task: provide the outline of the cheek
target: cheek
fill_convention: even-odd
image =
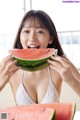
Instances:
[[[24,36],[21,36],[20,34],[20,42],[23,48],[27,47],[26,46],[27,41]]]
[[[41,42],[43,43],[40,43],[46,47],[48,46],[50,40],[50,36],[46,35],[46,38],[45,36]]]
[[[41,41],[41,46],[45,48],[47,48],[48,44],[48,40],[44,39],[46,40]]]

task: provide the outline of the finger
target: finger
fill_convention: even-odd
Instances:
[[[12,60],[14,58],[10,55],[5,58],[0,62],[0,67],[3,63],[4,64]]]
[[[49,65],[50,67],[51,68],[58,72],[61,76],[66,72],[66,68],[64,67],[60,67],[60,68],[55,66]]]
[[[63,64],[57,61],[49,60],[47,61],[52,65],[56,66],[57,67],[63,67]]]
[[[10,71],[9,76],[9,77],[13,75],[19,68],[18,67],[16,68],[12,71]]]
[[[70,61],[69,60],[59,56],[53,57],[55,56],[51,56],[52,59],[62,64],[63,66],[68,67],[69,67],[70,63]]]
[[[55,61],[49,60],[48,60],[50,64],[50,67],[60,73],[61,72],[62,72],[67,68],[65,67],[60,63]]]
[[[0,65],[0,73],[2,73],[5,68],[5,65],[1,64],[3,65]]]
[[[54,66],[50,65],[48,66],[58,72],[58,70],[54,64]]]
[[[3,74],[7,74],[11,71],[17,68],[19,68],[15,65],[17,61],[15,60],[10,62],[9,62],[7,66],[5,68],[3,72]]]
[[[66,55],[64,53],[61,57],[68,59]]]
[[[6,59],[4,63],[3,61],[0,67],[0,72],[3,72],[6,67],[10,67],[10,66],[15,64],[16,63],[15,59],[13,62],[11,58],[8,58],[7,61]]]

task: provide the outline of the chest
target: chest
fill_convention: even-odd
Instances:
[[[41,103],[39,104],[44,103],[49,103],[58,101],[59,99],[58,100],[59,97],[57,92],[51,81],[49,81],[49,83],[46,89],[43,88],[45,87],[41,87],[36,90],[34,88],[27,90],[24,85],[24,84],[21,83],[18,90],[17,91],[15,98],[16,96],[16,102],[21,105],[21,104],[26,105],[24,104],[28,104]]]
[[[47,91],[50,81],[50,79],[48,73],[45,77],[45,74],[44,74],[40,76],[38,75],[39,76],[29,77],[26,78],[26,76],[24,76],[23,80],[23,84],[22,82],[24,88],[26,92],[35,103],[40,103],[44,97]]]
[[[42,99],[43,100],[47,93],[50,83],[50,82],[52,78],[53,82],[55,85],[55,86],[59,86],[58,85],[57,83],[61,80],[57,80],[57,78],[55,82],[55,73],[53,78],[53,74],[51,79],[51,76],[50,78],[50,73],[48,71],[44,71],[46,72],[42,72],[41,74],[34,74],[30,75],[25,73],[24,74],[20,73],[16,76],[16,80],[14,80],[15,78],[12,79],[11,84],[13,90],[14,98],[16,98],[16,94],[19,89],[21,82],[23,86],[23,88],[26,94],[28,94],[29,98],[35,102],[33,103],[41,103]],[[23,95],[19,96],[18,94],[18,97],[20,97]],[[53,92],[54,92],[54,90],[50,91]]]

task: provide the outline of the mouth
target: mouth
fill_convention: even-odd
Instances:
[[[26,46],[30,49],[31,48],[35,49],[39,49],[41,47],[38,45],[31,44],[31,45]]]

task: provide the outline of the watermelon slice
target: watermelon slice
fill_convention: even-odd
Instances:
[[[49,65],[49,63],[47,61],[51,56],[57,54],[57,49],[52,48],[48,48],[46,49],[14,49],[10,50],[10,52],[13,56],[15,60],[16,58],[17,62],[17,65],[21,67],[22,69],[30,71],[34,71],[43,69]]]
[[[17,118],[19,118],[17,117],[21,115],[21,116],[25,116],[25,114],[27,114],[31,116],[33,116],[33,119],[30,120],[34,120],[34,115],[35,117],[36,115],[36,119],[35,120],[39,120],[39,116],[41,119],[40,114],[41,116],[44,115],[40,113],[42,113],[42,110],[44,114],[47,118],[49,118],[49,120],[54,120],[54,116],[55,118],[55,120],[73,120],[75,113],[76,108],[76,104],[74,103],[54,103],[50,104],[41,104],[27,105],[22,105],[13,107],[9,107],[6,109],[9,114],[10,119],[11,118],[15,118],[13,117]],[[43,119],[45,118],[43,116],[42,120],[46,120],[48,119]],[[46,115],[48,114],[49,116]]]
[[[55,113],[54,109],[49,108],[45,108],[31,109],[21,110],[23,109],[19,110],[21,109],[16,109],[14,112],[14,109],[8,109],[10,108],[6,109],[5,115],[6,113],[7,115],[7,119],[10,120],[55,120]],[[4,112],[1,112],[2,115]],[[0,111],[5,111],[3,110],[2,110]]]
[[[55,103],[53,104],[42,104],[39,106],[39,104],[35,104],[34,107],[38,107],[42,106],[40,107],[46,108],[50,108],[54,109],[56,113],[55,118],[55,120],[73,120],[76,109],[76,104],[74,103]]]
[[[33,112],[33,113],[37,111],[44,110],[52,109],[53,110],[54,108],[55,112],[55,120],[73,120],[75,113],[76,108],[76,104],[74,103],[54,103],[50,104],[40,104],[26,105],[11,107],[6,110],[12,114],[11,116],[14,116],[19,113],[19,114],[24,113],[26,114],[26,112]],[[37,119],[35,120],[38,120],[38,113],[37,115]],[[50,115],[53,116],[53,114]],[[32,120],[34,120],[33,118]],[[41,120],[43,120],[42,118]]]

